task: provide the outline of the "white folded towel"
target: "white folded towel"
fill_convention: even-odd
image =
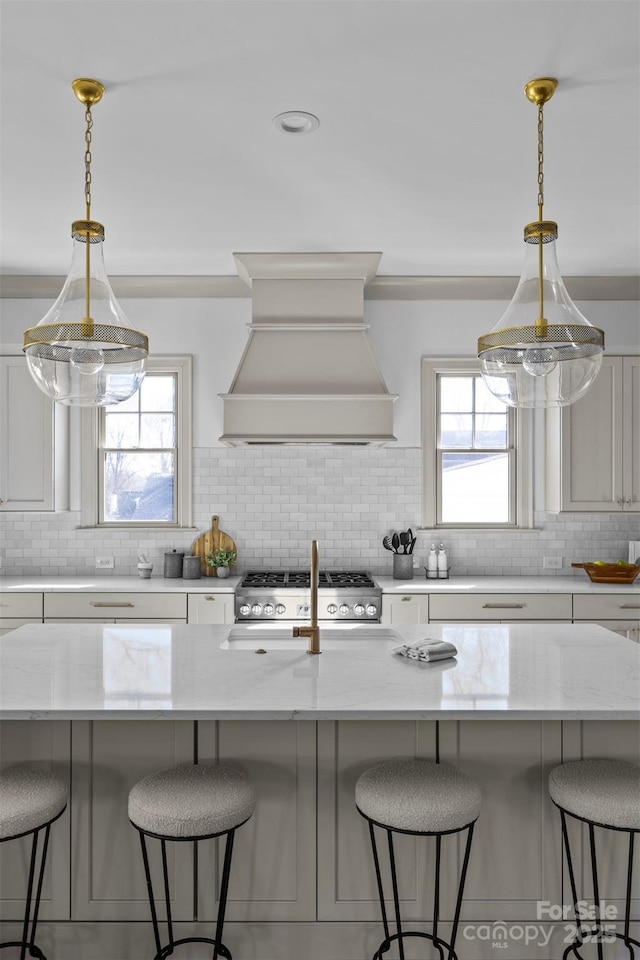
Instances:
[[[452,644],[446,641],[431,639],[426,639],[410,644],[405,644],[398,647],[394,648],[394,653],[415,660],[427,662],[451,658],[457,655],[457,648]]]

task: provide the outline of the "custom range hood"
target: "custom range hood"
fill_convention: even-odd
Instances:
[[[244,253],[234,255],[239,275],[252,289],[252,317],[249,339],[228,393],[223,395],[223,434],[219,440],[228,445],[284,443],[383,444],[394,440],[392,409],[396,396],[390,395],[378,367],[363,319],[365,284],[375,275],[381,253]]]

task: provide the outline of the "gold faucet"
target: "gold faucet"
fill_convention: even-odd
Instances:
[[[309,642],[307,653],[311,655],[320,654],[320,629],[318,623],[318,595],[319,579],[318,556],[318,545],[316,540],[311,540],[310,580],[310,624],[299,627],[293,627],[293,637],[308,637]]]

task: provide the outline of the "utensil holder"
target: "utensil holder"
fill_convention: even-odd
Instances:
[[[410,554],[395,554],[393,558],[393,579],[404,580],[408,580],[413,579],[414,574],[413,569],[413,556]]]

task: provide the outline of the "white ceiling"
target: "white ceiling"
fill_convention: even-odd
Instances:
[[[111,275],[234,275],[233,251],[382,250],[381,275],[518,275],[523,258],[522,226],[536,217],[536,114],[521,88],[533,76],[556,75],[560,87],[545,112],[546,217],[560,222],[559,259],[564,275],[631,275],[639,271],[640,7],[636,0],[415,0],[228,0],[168,0],[2,0],[1,271],[6,274],[63,275],[70,265],[70,221],[83,217],[83,110],[69,87],[74,76],[94,76],[107,86],[105,98],[94,110],[93,217],[106,224],[106,266]],[[321,118],[318,132],[298,137],[276,132],[271,118],[289,108],[309,111]]]

